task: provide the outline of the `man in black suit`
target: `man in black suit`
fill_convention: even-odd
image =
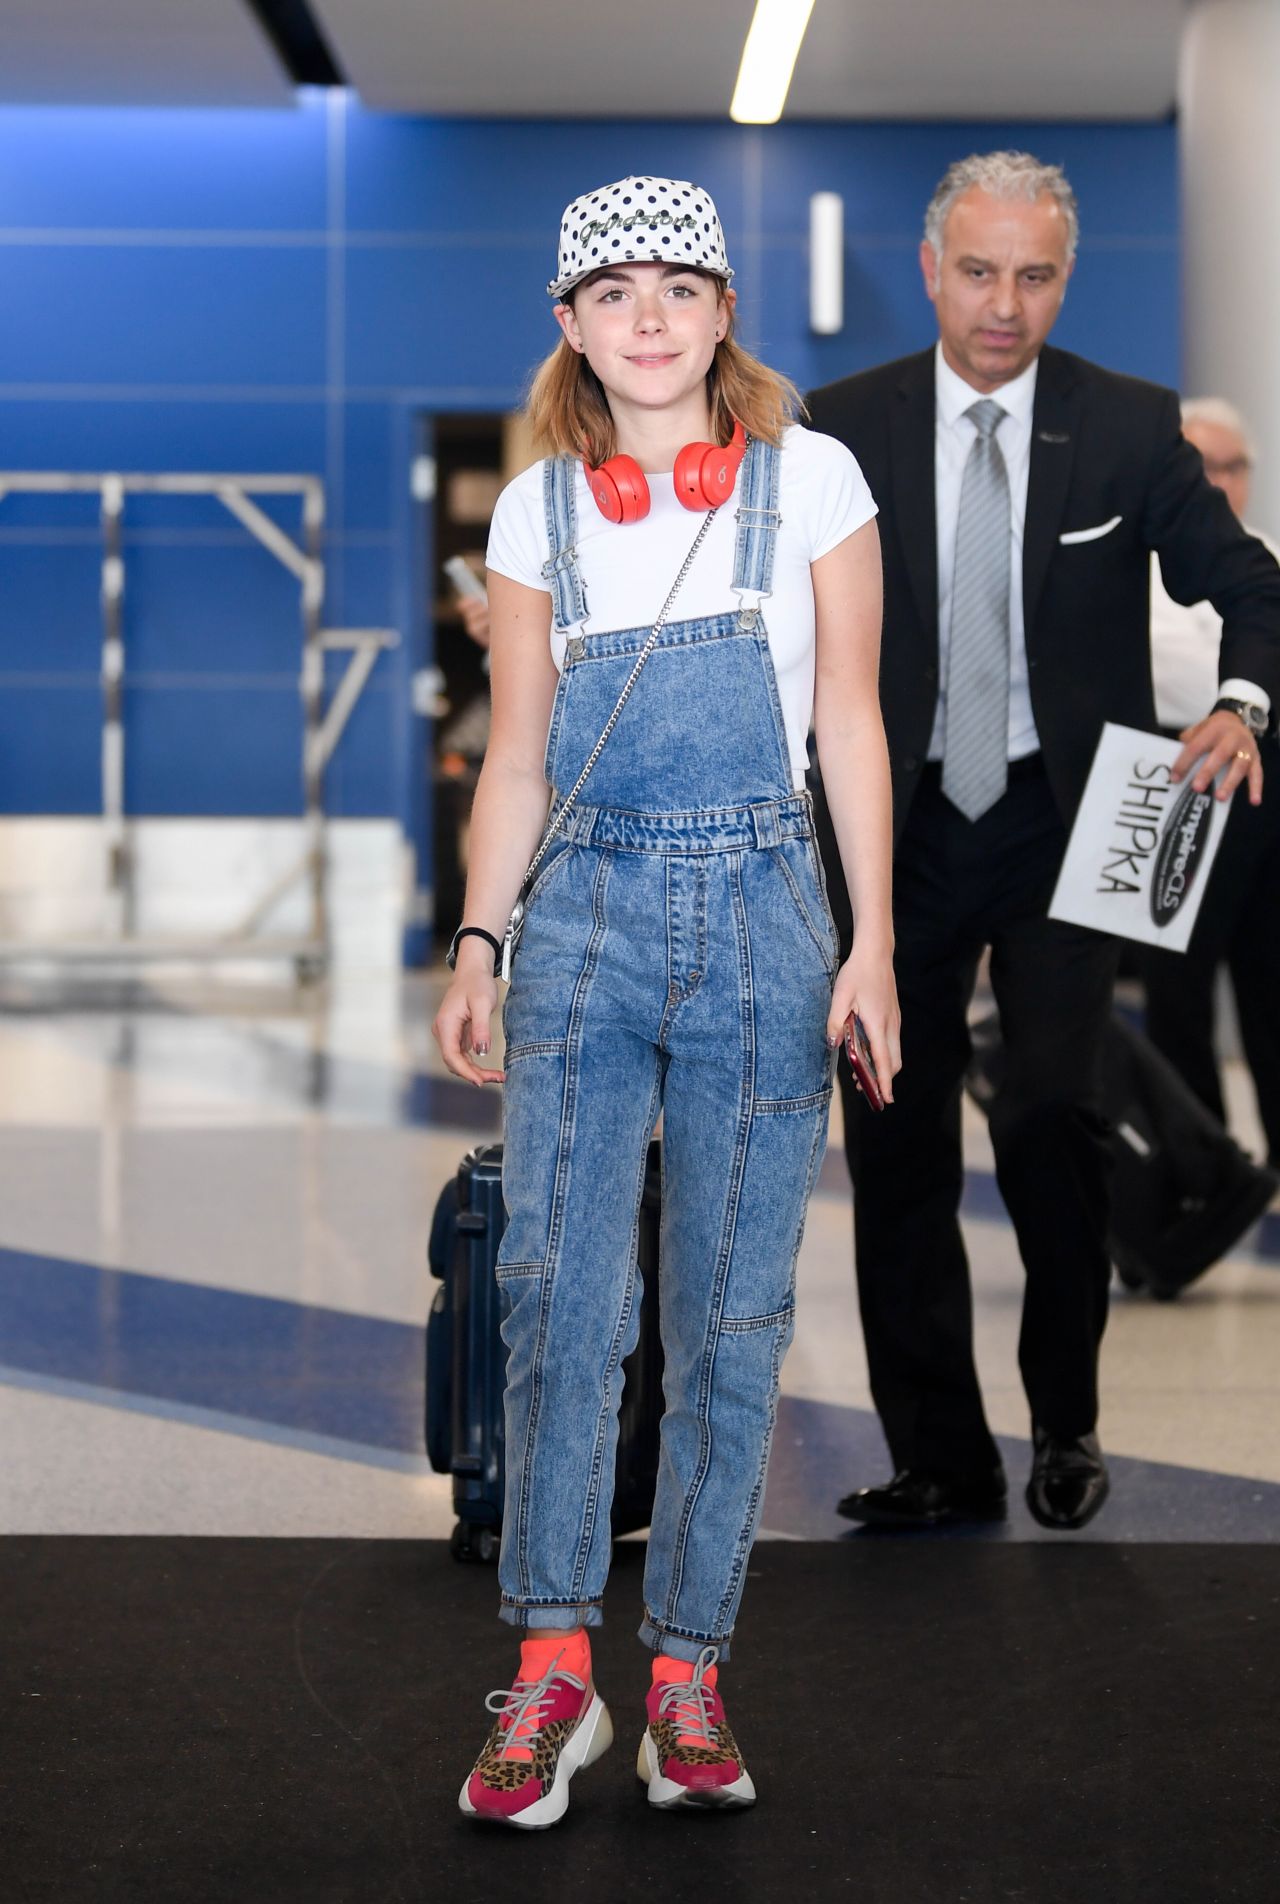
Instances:
[[[1108,1299],[1107,1189],[1099,1065],[1116,964],[1113,941],[1046,916],[1070,826],[1103,722],[1155,727],[1148,632],[1150,551],[1157,551],[1169,593],[1183,603],[1209,598],[1223,618],[1220,699],[1189,734],[1177,770],[1203,787],[1226,765],[1222,796],[1262,797],[1257,739],[1280,696],[1280,567],[1240,526],[1181,433],[1177,396],[1045,345],[1074,267],[1076,203],[1063,173],[1020,153],[990,153],[953,165],[930,203],[920,261],[940,332],[936,348],[822,388],[809,399],[812,424],[853,449],[879,502],[886,589],[880,689],[894,778],[896,966],[903,1024],[903,1065],[892,1108],[877,1116],[859,1101],[842,1059],[841,1081],[855,1209],[858,1286],[873,1391],[896,1471],[888,1485],[862,1488],[839,1503],[847,1518],[892,1526],[1004,1517],[1006,1485],[974,1372],[969,1271],[957,1216],[962,1188],[961,1091],[969,1050],[965,1016],[985,946],[1002,1026],[1007,1073],[989,1119],[998,1180],[1027,1274],[1018,1359],[1031,1410],[1034,1453],[1026,1500],[1044,1526],[1078,1528],[1102,1506],[1109,1482],[1097,1435],[1097,1362]],[[836,855],[827,853],[834,904],[851,924]]]

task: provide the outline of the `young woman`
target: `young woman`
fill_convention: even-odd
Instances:
[[[795,425],[792,386],[734,343],[734,296],[719,221],[708,194],[685,181],[638,177],[600,188],[569,205],[560,230],[558,272],[549,289],[563,337],[536,376],[528,412],[548,458],[511,483],[498,502],[489,545],[493,726],[473,811],[465,921],[450,950],[456,973],[434,1025],[448,1068],[478,1085],[504,1080],[488,1065],[497,950],[548,817],[567,807],[531,882],[505,1006],[504,1184],[508,1218],[497,1273],[509,1306],[501,1618],[524,1630],[512,1689],[490,1695],[498,1716],[459,1801],[464,1812],[537,1828],[561,1817],[572,1772],[601,1755],[613,1733],[593,1686],[588,1629],[601,1621],[622,1366],[638,1332],[635,1236],[647,1145],[659,1113],[664,1121],[660,1315],[666,1365],[662,1458],[644,1579],[642,1640],[654,1653],[639,1766],[651,1803],[664,1807],[750,1804],[754,1786],[725,1719],[717,1670],[726,1660],[759,1514],[781,1363],[793,1331],[794,1274],[808,1198],[823,1153],[835,1048],[855,1011],[864,1024],[886,1099],[899,1064],[890,918],[890,790],[877,690],[881,594],[875,507],[850,453]],[[857,924],[850,960],[839,963],[803,784],[811,716]]]

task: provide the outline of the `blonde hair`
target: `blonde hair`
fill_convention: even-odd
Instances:
[[[617,452],[616,432],[605,389],[586,359],[563,337],[533,375],[525,410],[538,449],[545,454],[583,457],[593,469]],[[787,425],[807,413],[798,390],[790,380],[766,366],[734,340],[734,307],[726,302],[728,324],[706,376],[713,437],[721,446],[729,443],[736,419],[750,436],[777,446]],[[710,278],[723,302],[727,281],[713,273],[699,273]],[[565,294],[568,303],[589,278]]]

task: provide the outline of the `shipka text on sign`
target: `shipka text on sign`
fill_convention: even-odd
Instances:
[[[1115,839],[1110,849],[1113,856],[1101,867],[1099,892],[1136,892],[1140,890],[1146,862],[1155,850],[1160,838],[1159,821],[1163,819],[1165,808],[1172,785],[1170,767],[1164,763],[1134,762],[1132,779],[1126,784],[1114,826]]]
[[[1125,938],[1185,951],[1226,819],[1227,804],[1194,787],[1190,778],[1175,784],[1171,770],[1182,749],[1178,741],[1109,723],[1104,727],[1050,907],[1050,916]]]

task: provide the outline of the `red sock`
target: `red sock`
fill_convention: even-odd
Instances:
[[[653,1685],[691,1682],[696,1663],[657,1652],[653,1658],[651,1671]],[[718,1666],[713,1664],[706,1671],[703,1676],[704,1683],[714,1689],[717,1683]]]
[[[528,1681],[538,1681],[555,1665],[589,1684],[591,1677],[591,1652],[587,1628],[581,1627],[567,1638],[559,1636],[547,1637],[534,1630],[526,1635],[521,1644],[520,1679]]]
[[[522,1641],[518,1678],[522,1681],[535,1683],[544,1677],[554,1665],[589,1684],[591,1680],[591,1652],[586,1627],[579,1629],[567,1638],[541,1636],[535,1631]],[[534,1754],[528,1746],[519,1742],[530,1737],[535,1729],[527,1720],[511,1735],[512,1741],[505,1749],[504,1757],[530,1762]]]
[[[659,1653],[654,1656],[651,1669],[653,1686],[686,1685],[692,1682],[696,1663]],[[707,1743],[700,1733],[692,1731],[678,1734],[676,1744],[699,1747]],[[715,1689],[719,1668],[712,1664],[703,1675],[703,1683]],[[675,1702],[674,1718],[687,1724],[695,1721],[696,1715],[692,1709],[682,1715],[679,1703]]]

